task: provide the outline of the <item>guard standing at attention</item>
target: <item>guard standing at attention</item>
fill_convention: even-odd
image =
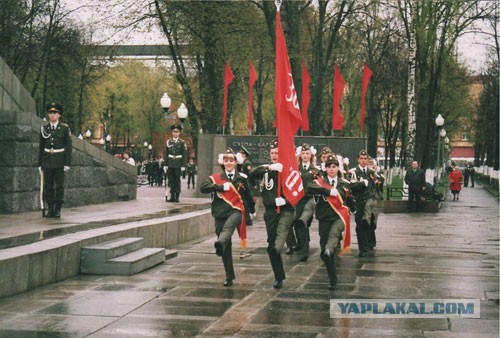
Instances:
[[[43,196],[44,200],[48,205],[48,211],[45,217],[56,218],[61,218],[61,208],[64,201],[64,185],[65,171],[70,170],[72,150],[71,133],[68,125],[59,121],[63,113],[63,108],[59,103],[52,102],[46,105],[49,122],[47,125],[41,127],[41,131],[39,143],[39,172],[43,171],[44,181],[44,191]]]
[[[170,127],[172,136],[172,138],[168,139],[166,143],[164,157],[164,171],[166,172],[168,179],[168,183],[170,187],[170,198],[166,201],[171,202],[179,202],[179,198],[181,190],[181,172],[185,171],[187,158],[186,157],[187,148],[184,140],[179,137],[182,128],[179,124],[175,124]]]

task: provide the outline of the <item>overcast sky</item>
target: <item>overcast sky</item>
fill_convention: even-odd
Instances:
[[[94,41],[103,44],[167,44],[166,40],[159,30],[156,26],[148,27],[144,26],[142,30],[119,32],[111,27],[109,24],[116,20],[116,14],[111,12],[108,7],[104,13],[98,10],[95,5],[99,0],[61,0],[66,9],[76,9],[71,16],[73,20],[87,26],[92,27]],[[487,45],[492,45],[492,41],[487,38],[484,34],[467,34],[459,38],[458,47],[459,60],[467,65],[473,74],[478,74],[488,58]],[[140,6],[141,1],[133,0],[121,0],[120,3]],[[100,3],[109,3],[111,0],[105,2],[101,0]]]

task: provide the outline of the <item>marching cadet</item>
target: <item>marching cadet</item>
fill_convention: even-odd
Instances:
[[[212,174],[209,179],[201,183],[200,190],[203,193],[212,193],[212,198],[211,213],[215,220],[215,231],[217,236],[217,240],[214,244],[217,255],[222,257],[225,270],[226,278],[223,285],[227,287],[232,286],[235,278],[232,257],[232,244],[231,237],[236,227],[242,241],[242,248],[246,247],[246,228],[245,212],[247,208],[251,214],[255,212],[255,206],[247,180],[247,176],[236,169],[237,162],[242,163],[242,159],[237,157],[229,147],[225,153],[219,155],[218,161],[223,171],[220,173]]]
[[[316,179],[307,186],[306,192],[313,195],[316,203],[316,217],[319,221],[319,230],[321,254],[320,255],[327,269],[329,280],[329,284],[328,289],[333,290],[336,288],[337,280],[334,251],[340,241],[341,241],[342,233],[346,228],[346,234],[344,242],[344,250],[349,246],[350,236],[347,232],[350,228],[350,214],[349,209],[346,205],[346,201],[349,196],[349,182],[341,178],[339,174],[339,160],[331,155],[325,162],[325,170],[326,174],[324,177]]]
[[[351,178],[351,187],[356,203],[356,212],[355,216],[356,226],[356,232],[358,240],[359,252],[359,257],[365,257],[368,251],[374,250],[376,222],[378,211],[378,201],[376,195],[382,183],[381,178],[375,174],[375,171],[368,166],[369,160],[366,150],[361,150],[358,155],[358,166],[350,170]]]
[[[72,150],[71,133],[68,125],[59,121],[63,113],[63,108],[59,103],[52,102],[46,105],[49,122],[47,125],[41,127],[41,131],[39,143],[39,172],[43,171],[44,183],[44,192],[43,196],[44,200],[48,205],[48,211],[45,217],[57,218],[61,218],[61,208],[64,201],[64,186],[65,172],[70,170]]]
[[[182,128],[179,124],[175,124],[170,127],[172,135],[172,138],[168,139],[166,143],[164,155],[164,172],[166,172],[170,189],[170,198],[166,201],[171,202],[179,202],[179,198],[181,190],[181,172],[185,171],[187,158],[186,157],[187,148],[184,140],[179,138]]]
[[[283,165],[278,162],[278,142],[275,140],[270,143],[270,158],[273,163],[254,168],[250,173],[249,178],[254,181],[261,180],[262,196],[265,208],[264,219],[266,226],[267,238],[268,246],[267,250],[275,278],[273,288],[280,289],[283,285],[283,281],[286,278],[281,255],[282,250],[290,228],[294,219],[294,207],[284,198],[283,193],[278,197],[278,175],[283,169]]]
[[[313,220],[315,205],[312,195],[305,194],[303,198],[299,201],[295,207],[295,220],[293,226],[290,230],[291,234],[295,228],[299,248],[302,250],[302,256],[300,261],[305,262],[308,260],[309,254],[309,245],[310,239],[309,228]],[[303,144],[300,148],[299,163],[298,167],[301,175],[303,186],[306,187],[314,180],[319,171],[314,165],[312,159],[316,153],[315,149],[307,144]],[[288,246],[288,240],[286,245],[289,249],[294,248]]]
[[[242,146],[241,145],[241,149],[239,153],[242,158],[243,158],[243,162],[242,163],[238,165],[238,170],[242,172],[248,176],[252,168],[252,164],[250,160],[248,158],[250,155],[250,153],[246,147]],[[253,224],[252,220],[248,211],[247,209],[247,214],[246,216],[247,220],[247,224],[248,226],[252,226]],[[253,182],[249,181],[249,185],[252,187],[254,186]]]

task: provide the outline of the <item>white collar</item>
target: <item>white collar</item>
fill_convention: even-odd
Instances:
[[[55,130],[57,127],[59,122],[55,122],[57,123],[52,124],[54,123],[50,123],[51,129],[53,127]]]
[[[234,170],[231,172],[226,171],[226,176],[230,177],[229,176],[229,175],[233,175],[234,178],[235,176],[235,170]]]
[[[174,143],[175,142],[176,142],[180,139],[178,138],[174,138],[172,139]]]

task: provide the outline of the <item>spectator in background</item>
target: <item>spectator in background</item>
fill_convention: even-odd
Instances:
[[[408,205],[407,212],[420,212],[420,203],[422,194],[425,189],[426,185],[425,178],[425,172],[419,168],[419,165],[417,161],[413,161],[411,164],[411,168],[406,172],[405,179],[405,183],[409,186]]]
[[[449,186],[454,198],[453,200],[459,200],[459,195],[461,190],[461,186],[463,182],[463,176],[461,170],[457,167],[459,166],[455,166],[451,174],[450,172],[449,179]]]
[[[464,187],[468,187],[469,179],[470,179],[472,189],[474,186],[474,179],[475,171],[474,167],[472,163],[468,163],[465,168],[464,171]]]
[[[123,160],[124,162],[133,166],[135,166],[135,160],[131,157],[129,152],[127,151],[126,150],[123,154]]]

